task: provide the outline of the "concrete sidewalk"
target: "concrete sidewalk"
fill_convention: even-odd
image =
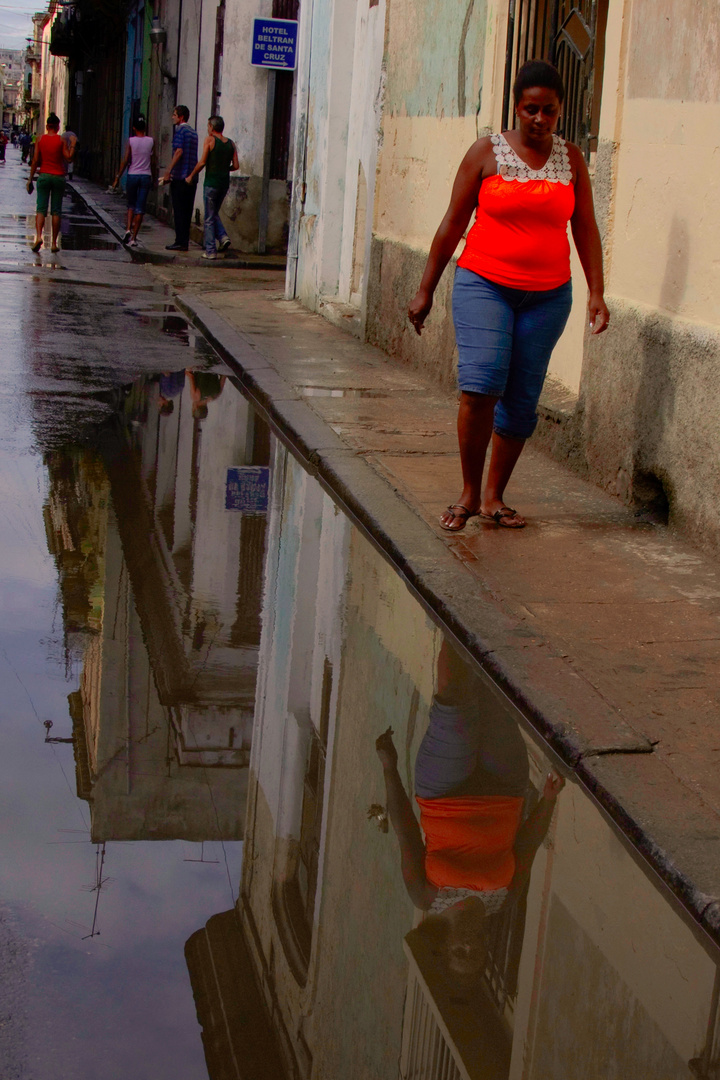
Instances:
[[[144,218],[139,235],[140,247],[127,249],[134,261],[157,264],[174,263],[191,266],[201,261],[202,247],[191,240],[189,252],[169,252],[165,247],[175,241],[175,230],[148,213]],[[126,230],[127,202],[122,190],[113,191],[75,176],[69,185],[84,201],[105,227],[121,242]],[[274,256],[242,255],[232,250],[224,255],[219,255],[215,262],[202,260],[202,265],[212,268],[221,266],[225,269],[253,268],[258,269],[284,269],[286,261],[285,256]]]
[[[389,558],[430,611],[441,618],[553,748],[568,775],[587,788],[703,929],[720,944],[720,590],[718,564],[660,526],[639,518],[615,499],[573,475],[529,445],[521,459],[507,497],[530,521],[526,530],[510,531],[473,519],[461,535],[446,534],[438,527],[439,512],[458,497],[461,484],[455,429],[456,402],[429,387],[419,376],[283,296],[282,274],[192,268],[176,263],[153,271],[176,292],[177,302],[220,352],[245,390],[310,469]]]

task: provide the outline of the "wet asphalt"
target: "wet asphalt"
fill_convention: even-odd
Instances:
[[[20,151],[8,146],[6,163],[0,165],[0,351],[3,381],[0,397],[0,668],[3,677],[0,707],[0,986],[0,1076],[5,1080],[126,1077],[194,1080],[207,1074],[183,948],[186,940],[214,914],[232,906],[239,879],[241,844],[211,840],[203,845],[180,839],[107,843],[104,850],[91,841],[88,803],[78,798],[68,695],[77,690],[81,674],[80,655],[69,640],[54,558],[49,549],[51,496],[48,464],[53,455],[93,444],[130,384],[141,375],[212,362],[213,356],[173,308],[166,291],[103,230],[81,202],[65,196],[61,253],[51,255],[48,240],[38,256],[30,251],[34,229],[34,197],[25,192],[28,167],[21,164]]]

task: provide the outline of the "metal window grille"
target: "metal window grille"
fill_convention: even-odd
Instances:
[[[471,1080],[456,1055],[441,1025],[441,1020],[432,999],[418,977],[411,969],[411,975],[406,1006],[400,1069],[401,1080]]]
[[[563,79],[566,95],[558,131],[564,138],[579,145],[587,159],[597,146],[597,134],[607,0],[510,0],[508,18],[502,127],[506,129],[510,123],[513,108],[512,86],[519,67],[528,59],[543,59],[555,64]]]

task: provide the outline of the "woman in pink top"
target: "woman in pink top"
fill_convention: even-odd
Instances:
[[[52,225],[52,253],[58,252],[62,202],[65,188],[66,163],[73,159],[76,139],[65,141],[59,134],[60,121],[56,114],[49,113],[46,123],[46,133],[37,142],[31,166],[27,189],[31,194],[34,176],[37,174],[36,236],[31,250],[38,252],[42,246],[42,238],[49,202],[51,211]]]
[[[146,120],[140,115],[133,124],[134,134],[128,141],[121,165],[112,187],[116,189],[123,172],[128,167],[128,175],[126,183],[127,205],[127,221],[123,242],[130,247],[138,247],[137,237],[144,216],[148,196],[156,175],[157,167],[153,138],[146,135]]]

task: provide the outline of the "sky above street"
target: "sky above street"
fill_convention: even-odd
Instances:
[[[44,10],[48,5],[41,0],[0,0],[0,49],[24,49],[27,43],[26,38],[31,37],[33,29],[31,19],[33,13]]]

